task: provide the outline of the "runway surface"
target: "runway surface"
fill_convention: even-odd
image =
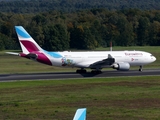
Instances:
[[[146,76],[151,75],[155,76],[156,75],[160,75],[160,69],[154,69],[150,70],[143,70],[143,72],[140,72],[136,70],[124,71],[102,71],[102,73],[98,74],[94,74],[89,72],[81,74],[79,74],[75,72],[60,72],[54,73],[56,72],[50,73],[35,73],[19,74],[0,74],[0,82],[10,81],[25,80],[52,80],[50,79],[55,80],[62,79],[66,80],[70,78],[90,78],[107,77],[105,78],[109,77],[113,77],[128,76]]]

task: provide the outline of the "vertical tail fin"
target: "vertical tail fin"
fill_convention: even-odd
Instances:
[[[15,29],[20,43],[23,53],[27,54],[33,51],[42,51],[42,49],[35,41],[29,34],[22,26],[15,26]]]
[[[77,110],[73,119],[74,120],[86,120],[86,108],[80,108],[82,109],[77,109]]]

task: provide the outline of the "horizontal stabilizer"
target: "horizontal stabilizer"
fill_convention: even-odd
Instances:
[[[8,54],[15,55],[19,56],[19,53],[11,52],[5,52]]]

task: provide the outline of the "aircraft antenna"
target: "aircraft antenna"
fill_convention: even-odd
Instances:
[[[110,41],[110,51],[112,51],[112,41]]]

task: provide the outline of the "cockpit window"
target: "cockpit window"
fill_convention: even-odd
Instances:
[[[149,55],[152,57],[153,57],[153,55]]]

